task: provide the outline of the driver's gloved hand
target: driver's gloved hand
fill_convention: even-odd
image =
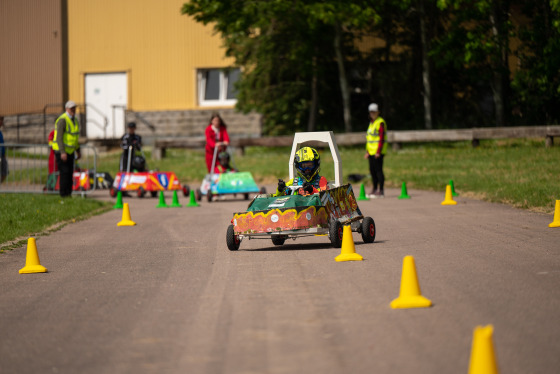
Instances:
[[[283,192],[286,188],[286,183],[281,179],[279,179],[278,182],[278,190],[279,192]]]
[[[309,182],[304,182],[302,188],[303,186],[303,190],[308,193],[311,194],[313,193],[313,185]]]

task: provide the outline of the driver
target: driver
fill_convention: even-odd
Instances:
[[[286,182],[279,178],[277,192],[273,195],[278,196],[289,195],[295,193],[303,195],[313,194],[328,189],[327,181],[326,178],[319,175],[320,167],[320,157],[318,153],[314,148],[308,147],[303,147],[295,153],[294,163],[297,173],[297,177]],[[291,186],[295,187],[300,186],[295,192],[287,186]]]
[[[127,124],[128,133],[124,134],[121,140],[121,147],[123,151],[120,162],[120,171],[127,171],[128,160],[129,146],[132,146],[131,158],[131,169],[135,169],[140,172],[145,170],[145,160],[140,156],[135,156],[135,152],[136,150],[140,151],[142,144],[142,138],[135,133],[136,129],[136,123],[131,122]]]

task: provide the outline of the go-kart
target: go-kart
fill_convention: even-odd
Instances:
[[[243,196],[245,200],[249,200],[249,193],[265,194],[267,190],[263,187],[259,188],[253,178],[252,174],[249,172],[230,171],[230,172],[219,173],[215,172],[207,174],[204,179],[199,190],[196,191],[196,195],[198,200],[202,199],[202,195],[206,196],[208,202],[210,202],[217,197],[227,195],[235,195],[239,194]],[[215,147],[211,170],[214,171],[217,169],[217,157],[218,147]]]
[[[157,197],[158,191],[175,190],[181,190],[185,196],[189,196],[190,190],[188,186],[182,186],[174,172],[148,171],[144,171],[145,165],[145,159],[144,155],[131,158],[132,147],[129,147],[129,154],[126,172],[121,171],[116,174],[113,184],[109,191],[111,197],[115,197],[119,191],[128,192],[133,192],[141,199],[149,191],[152,197]],[[139,169],[143,171],[130,171],[135,169]]]
[[[328,235],[331,243],[335,248],[340,248],[342,243],[343,225],[350,225],[353,232],[360,232],[364,242],[369,243],[374,242],[376,233],[375,222],[371,217],[364,217],[359,208],[351,184],[341,185],[342,171],[338,149],[332,132],[295,133],[289,164],[290,179],[294,178],[295,172],[293,162],[298,146],[303,143],[313,141],[328,143],[333,158],[335,171],[335,182],[328,182],[332,188],[314,193],[301,195],[301,189],[294,187],[291,195],[281,196],[274,196],[270,194],[260,194],[253,199],[245,212],[234,213],[226,234],[226,243],[229,250],[234,251],[238,250],[243,239],[270,239],[275,246],[283,245],[288,238],[294,239],[305,236]]]

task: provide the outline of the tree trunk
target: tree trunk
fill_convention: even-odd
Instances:
[[[503,5],[506,11],[502,10],[502,4],[494,4],[490,17],[491,29],[497,45],[497,63],[492,67],[493,73],[492,89],[495,108],[495,118],[496,126],[504,126],[506,122],[506,110],[505,106],[507,101],[506,94],[509,90],[507,88],[509,81],[508,50],[508,39],[507,30],[505,33],[503,28],[507,20],[503,19],[507,14],[507,10],[509,10],[509,2],[506,1]]]
[[[317,84],[317,75],[316,60],[316,56],[313,59],[313,69],[311,85],[311,103],[309,112],[309,116],[307,130],[309,132],[315,131],[316,119],[316,114],[318,101]]]
[[[424,4],[423,5],[424,0],[418,0],[419,7],[420,29],[422,60],[422,76],[424,92],[423,91],[424,114],[425,129],[432,129],[432,115],[431,104],[432,98],[431,94],[430,73],[430,67],[428,53],[429,48],[427,34],[425,19]]]
[[[350,96],[350,92],[344,64],[342,49],[342,31],[340,25],[335,25],[335,30],[334,45],[336,56],[339,73],[339,78],[343,104],[343,110],[345,130],[347,132],[352,132],[351,115]]]

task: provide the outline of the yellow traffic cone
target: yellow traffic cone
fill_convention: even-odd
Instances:
[[[355,246],[352,235],[351,226],[347,225],[343,227],[343,236],[341,248],[341,254],[334,259],[338,262],[349,261],[359,261],[364,260],[362,256],[356,253]]]
[[[549,227],[553,228],[556,227],[560,227],[560,200],[556,200],[555,211],[554,215],[553,222],[549,224]]]
[[[124,203],[123,206],[122,220],[116,224],[118,225],[116,226],[133,226],[137,224],[131,220],[131,217],[128,203]]]
[[[415,264],[413,256],[405,256],[403,262],[400,290],[400,296],[389,304],[394,309],[428,307],[432,305],[430,300],[421,295],[421,293],[416,271]]]
[[[455,205],[458,203],[454,201],[452,195],[452,190],[450,185],[447,185],[446,188],[445,198],[443,202],[441,202],[441,205]]]
[[[40,262],[37,250],[35,238],[29,238],[28,240],[26,258],[26,263],[25,267],[19,270],[19,274],[40,273],[47,272],[46,268],[40,264]]]
[[[487,326],[477,326],[474,331],[471,352],[469,370],[469,374],[497,374],[498,372],[497,362],[495,356],[494,348],[492,339],[493,329],[492,324]]]

